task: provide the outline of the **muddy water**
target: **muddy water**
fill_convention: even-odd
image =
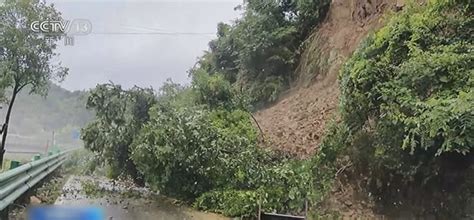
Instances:
[[[79,206],[93,206],[103,208],[105,219],[110,220],[176,220],[226,220],[230,219],[216,214],[199,212],[186,207],[175,205],[172,200],[166,198],[149,192],[146,188],[126,188],[122,186],[118,186],[108,180],[79,176],[71,176],[63,188],[63,193],[54,204],[58,205]],[[104,189],[105,193],[101,193],[93,196],[87,196],[83,188],[83,182],[89,182],[93,181],[97,185],[99,189]],[[125,190],[133,191],[135,195],[144,195],[139,197],[135,196],[125,196],[123,192]]]

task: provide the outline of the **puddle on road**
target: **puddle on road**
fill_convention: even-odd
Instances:
[[[127,189],[115,185],[108,180],[104,179],[97,180],[90,177],[72,176],[67,182],[63,188],[63,195],[60,196],[55,203],[57,205],[80,206],[94,206],[103,208],[106,220],[184,220],[228,220],[230,219],[216,214],[199,212],[187,207],[175,205],[171,200],[161,196],[153,195],[145,189],[141,188],[133,188],[134,191],[146,195],[140,198],[123,196],[120,192]],[[82,187],[82,181],[94,181],[100,188],[107,189],[107,193],[103,193],[101,196],[87,197]]]

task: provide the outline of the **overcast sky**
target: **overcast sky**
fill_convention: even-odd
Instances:
[[[185,83],[189,82],[187,70],[193,66],[198,56],[202,55],[204,50],[207,50],[209,41],[215,38],[216,27],[219,22],[229,22],[236,19],[242,11],[234,11],[234,7],[241,3],[241,0],[156,0],[152,1],[122,0],[81,1],[75,0],[49,0],[55,3],[57,9],[63,13],[63,17],[67,20],[79,19],[88,19],[92,24],[92,34],[74,37],[74,46],[64,46],[63,41],[59,42],[60,46],[57,52],[61,54],[58,59],[71,71],[61,86],[70,90],[80,90],[92,88],[98,83],[102,83],[110,81],[129,87],[136,85],[143,87],[151,86],[156,89],[168,78],[172,78],[174,82]],[[173,34],[158,34],[160,33],[175,33]]]

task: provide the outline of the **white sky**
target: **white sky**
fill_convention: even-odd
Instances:
[[[218,22],[229,22],[239,16],[240,11],[234,11],[234,7],[241,3],[241,0],[178,0],[174,1],[152,0],[143,1],[107,0],[89,0],[85,1],[73,0],[54,0],[56,8],[63,13],[63,17],[67,20],[71,20],[79,18],[91,20],[92,26],[92,33],[86,36],[76,36],[74,40],[74,46],[64,46],[61,40],[59,50],[61,54],[58,59],[71,71],[61,86],[70,90],[81,90],[94,87],[98,83],[104,83],[110,81],[129,87],[136,85],[143,87],[151,86],[156,89],[168,78],[172,78],[175,82],[186,83],[190,80],[186,71],[194,65],[198,56],[202,55],[204,50],[207,50],[209,41],[215,38],[216,27]],[[156,34],[156,32],[189,33],[199,33],[194,35],[184,34],[162,35]]]

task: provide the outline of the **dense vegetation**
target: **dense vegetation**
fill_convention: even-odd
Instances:
[[[347,63],[340,74],[342,96],[341,102],[343,125],[349,128],[351,132],[347,138],[349,150],[357,170],[370,177],[367,185],[387,199],[391,196],[407,193],[407,190],[433,188],[427,194],[432,196],[441,189],[450,190],[437,184],[443,183],[445,178],[454,178],[452,174],[457,173],[463,176],[466,167],[471,164],[472,152],[474,145],[474,51],[473,37],[474,21],[471,6],[461,1],[446,1],[436,0],[423,7],[413,6],[391,19],[385,27],[368,38]]]
[[[108,84],[99,85],[91,91],[86,105],[88,109],[94,110],[96,114],[93,122],[89,123],[87,127],[83,129],[82,138],[86,147],[94,152],[98,152],[100,157],[106,160],[105,163],[110,167],[108,175],[113,179],[121,175],[130,175],[136,183],[143,185],[142,175],[137,170],[135,164],[130,159],[130,146],[138,134],[143,124],[149,120],[148,112],[151,106],[156,102],[153,90],[135,87],[129,90],[123,90],[120,85]]]
[[[291,160],[258,146],[258,133],[245,106],[246,101],[219,75],[199,75],[190,87],[185,88],[170,81],[163,86],[156,95],[150,90],[143,90],[136,88],[125,90],[114,84],[100,85],[92,91],[88,101],[88,107],[96,111],[96,120],[85,127],[82,134],[86,148],[98,153],[99,157],[105,159],[111,177],[127,175],[139,181],[142,176],[149,186],[166,194],[194,203],[198,208],[220,212],[230,216],[253,215],[260,203],[264,209],[284,212],[301,211],[306,200],[320,199],[319,189],[327,186],[314,187],[313,176],[327,178],[318,174],[313,175],[313,168],[321,164],[318,159],[307,161]]]
[[[279,93],[284,90],[293,79],[296,66],[303,48],[303,42],[317,25],[323,20],[329,7],[330,0],[282,0],[272,1],[250,0],[240,7],[245,10],[242,18],[231,25],[220,23],[218,27],[218,38],[209,43],[210,51],[201,58],[197,68],[210,74],[220,74],[233,85],[252,98],[251,103],[260,105],[277,100]]]
[[[266,209],[283,212],[303,210],[305,199],[312,199],[314,194],[312,178],[313,162],[290,160],[276,153],[258,147],[259,132],[255,129],[249,109],[258,104],[274,100],[278,94],[290,81],[303,40],[323,18],[329,6],[329,1],[244,1],[244,16],[232,25],[218,24],[218,38],[210,43],[210,50],[190,72],[192,79],[191,86],[185,87],[169,82],[162,86],[156,95],[153,91],[136,88],[125,90],[114,84],[99,85],[91,92],[86,106],[96,112],[96,120],[83,129],[82,138],[87,148],[97,153],[108,166],[110,176],[128,175],[139,181],[143,178],[153,188],[173,196],[192,202],[199,208],[221,212],[231,216],[254,215],[259,203]]]
[[[54,60],[55,56],[56,43],[61,37],[61,35],[56,35],[48,36],[44,34],[36,34],[30,30],[30,24],[34,21],[38,21],[53,20],[58,21],[62,20],[60,13],[56,10],[52,4],[48,4],[42,1],[27,0],[23,1],[8,0],[1,3],[0,8],[0,17],[2,21],[0,24],[0,92],[0,100],[8,103],[4,122],[1,129],[2,139],[0,147],[0,161],[4,160],[3,159],[12,110],[18,94],[26,88],[30,94],[40,94],[45,95],[49,87],[50,80],[62,80],[68,74],[68,69],[63,67]],[[9,98],[4,97],[5,91],[9,91]]]
[[[87,105],[97,113],[97,119],[83,130],[82,137],[87,148],[97,153],[109,167],[112,178],[122,174],[147,183],[151,187],[164,193],[193,203],[198,208],[223,213],[230,216],[253,216],[259,204],[264,210],[291,213],[301,212],[307,200],[312,207],[321,202],[342,170],[341,162],[354,165],[351,171],[363,177],[369,191],[377,193],[379,199],[392,198],[393,192],[400,193],[400,189],[419,189],[468,162],[474,145],[474,121],[473,22],[472,10],[466,2],[434,0],[422,6],[413,5],[392,17],[386,26],[365,41],[343,68],[340,75],[341,87],[341,120],[331,124],[317,154],[306,160],[293,159],[258,146],[259,133],[252,121],[251,110],[257,105],[274,99],[278,93],[292,78],[291,73],[298,58],[301,43],[316,24],[321,20],[328,3],[321,1],[248,1],[244,6],[246,10],[243,18],[232,25],[219,24],[218,38],[210,43],[210,50],[190,72],[192,79],[191,87],[184,87],[168,81],[158,92],[147,89],[133,88],[127,91],[114,84],[100,85],[92,91]]]

